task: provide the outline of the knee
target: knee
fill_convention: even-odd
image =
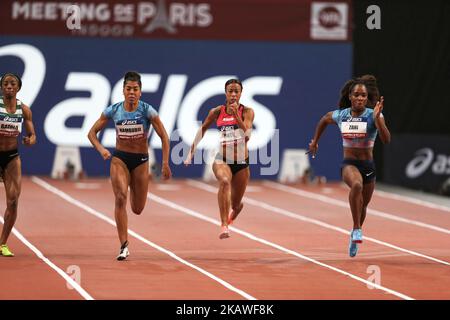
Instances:
[[[221,189],[222,188],[229,188],[231,183],[230,184],[230,179],[227,177],[222,177],[219,181]]]
[[[7,204],[7,208],[8,208],[10,212],[17,212],[18,204],[18,197],[14,197],[16,198],[8,199]]]
[[[361,182],[357,181],[352,183],[351,188],[352,192],[358,192],[358,193],[362,192],[363,188],[363,186]]]
[[[124,193],[117,193],[115,196],[115,203],[116,207],[125,207],[126,205],[127,195]]]

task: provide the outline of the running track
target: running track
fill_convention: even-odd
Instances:
[[[348,190],[338,183],[324,186],[288,186],[266,181],[252,181],[246,194],[244,209],[231,228],[231,239],[218,240],[219,227],[216,185],[194,180],[173,180],[167,183],[150,183],[146,208],[139,217],[129,211],[130,247],[131,254],[127,262],[115,261],[119,246],[113,215],[114,200],[109,179],[87,179],[81,183],[53,180],[46,177],[24,177],[15,232],[8,242],[16,257],[12,258],[0,257],[2,284],[0,299],[99,299],[232,300],[366,299],[450,299],[450,208],[435,206],[378,192],[374,194],[364,229],[365,239],[356,258],[348,258],[347,248],[351,218],[347,203]],[[4,210],[5,194],[0,188],[1,210]]]

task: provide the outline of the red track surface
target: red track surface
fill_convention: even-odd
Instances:
[[[138,217],[129,211],[129,228],[147,240],[171,252],[191,265],[187,265],[130,235],[130,256],[128,261],[120,262],[115,260],[119,245],[115,227],[92,213],[101,214],[113,220],[114,199],[108,179],[93,179],[82,181],[91,189],[81,189],[76,183],[43,178],[39,180],[25,177],[23,183],[16,229],[48,259],[63,271],[74,265],[80,270],[81,287],[94,299],[246,299],[399,299],[410,297],[416,299],[450,299],[450,234],[430,228],[368,214],[364,230],[365,239],[356,258],[348,258],[348,232],[351,227],[351,216],[348,208],[282,191],[261,182],[251,182],[254,192],[246,192],[247,201],[242,212],[231,230],[231,238],[219,241],[218,213],[217,198],[210,187],[187,180],[177,180],[162,184],[151,184],[149,190],[156,200],[149,200],[143,214]],[[66,280],[20,241],[15,234],[10,236],[9,245],[17,256],[13,258],[0,257],[0,273],[2,277],[1,299],[86,299],[78,291],[67,289]],[[450,226],[450,213],[402,201],[390,199],[375,194],[370,209],[448,230]],[[326,188],[314,186],[294,186],[299,189],[347,202],[348,191],[339,184],[328,184]],[[371,280],[373,268],[380,271],[380,289],[370,289],[364,281]],[[44,181],[54,187],[58,195],[43,187],[44,183],[38,181]],[[4,211],[4,189],[1,203]],[[202,273],[191,266],[201,267]],[[314,260],[305,260],[303,255]],[[247,236],[239,231],[251,234]]]

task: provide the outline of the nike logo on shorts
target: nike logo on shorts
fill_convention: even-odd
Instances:
[[[369,172],[371,173],[366,174],[366,178],[367,177],[373,174],[373,172]]]
[[[145,161],[149,158],[141,158],[141,161]]]

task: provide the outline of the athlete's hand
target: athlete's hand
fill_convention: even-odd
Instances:
[[[184,162],[184,164],[186,167],[190,165],[192,162],[192,154],[190,151],[187,157]]]
[[[164,179],[165,180],[170,179],[172,175],[171,170],[168,164],[167,163],[162,165],[162,176]]]
[[[375,119],[378,119],[380,116],[382,112],[384,105],[384,98],[385,97],[381,96],[380,101],[379,100],[374,108],[374,115]]]
[[[107,160],[111,158],[111,153],[105,148],[103,148],[103,149],[100,153],[104,160]]]
[[[229,105],[230,109],[231,107],[232,113],[235,116],[239,115],[238,114],[238,108],[239,106],[237,102],[236,101],[230,104]]]
[[[35,144],[36,142],[36,136],[34,135],[30,136],[26,136],[22,138],[22,143],[27,146],[30,146]]]
[[[308,149],[307,154],[311,154],[311,157],[314,158],[315,158],[316,153],[318,149],[318,143],[312,139],[310,143],[309,144],[309,151]]]

